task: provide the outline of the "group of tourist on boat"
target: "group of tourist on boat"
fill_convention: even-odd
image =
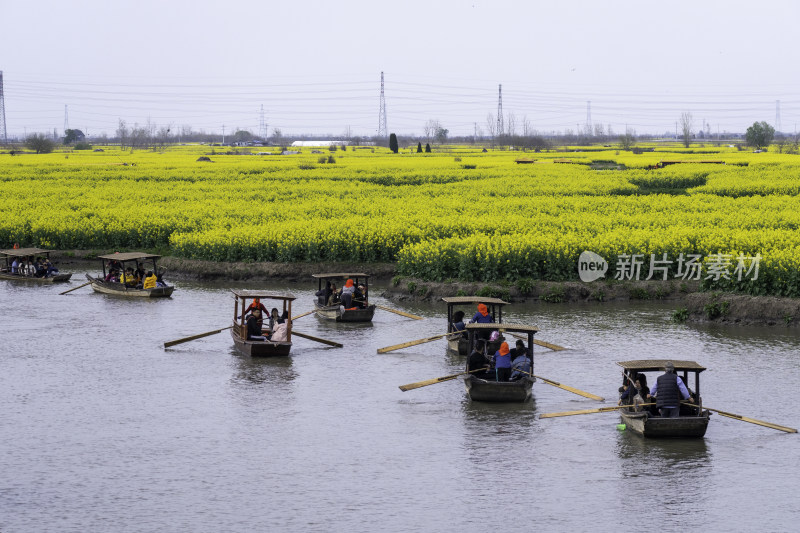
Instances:
[[[498,350],[493,354],[487,353],[488,342],[483,339],[478,339],[474,349],[468,359],[468,372],[478,378],[500,382],[517,381],[526,375],[531,375],[531,360],[528,356],[528,351],[523,340],[516,340],[515,348],[510,349],[507,342],[502,342]],[[500,332],[494,331],[492,337]]]
[[[30,276],[44,278],[60,273],[54,265],[47,257],[37,257],[17,258],[15,257],[10,265],[10,271],[11,275]]]
[[[648,386],[646,373],[637,371],[623,372],[623,385],[619,388],[620,398],[618,404],[622,406],[629,406],[633,412],[646,412],[651,416],[658,416],[666,418],[675,418],[680,416],[680,404],[682,400],[694,404],[697,400],[696,394],[689,387],[680,376],[675,373],[675,366],[670,360],[664,363],[664,373],[658,377],[652,388]]]
[[[277,308],[272,308],[271,312],[267,312],[266,307],[261,303],[260,298],[254,298],[244,314],[247,334],[247,340],[266,341],[280,341],[282,342],[287,340],[287,321],[289,317],[287,309],[281,315]]]
[[[126,287],[141,289],[152,289],[158,287],[166,287],[166,283],[163,280],[163,273],[156,274],[153,270],[145,270],[142,264],[137,263],[136,268],[130,267],[124,268],[120,262],[115,260],[108,260],[107,273],[103,279],[106,282],[112,282],[124,284]]]
[[[0,279],[33,281],[46,283],[68,281],[72,274],[60,274],[58,269],[49,257],[50,251],[37,248],[21,248],[15,244],[13,249],[0,250],[0,261],[4,261],[0,265]]]
[[[367,307],[368,298],[366,285],[362,283],[357,284],[349,277],[341,288],[337,288],[335,282],[327,279],[325,286],[316,292],[317,301],[320,306],[332,306],[339,305],[346,309],[363,309]]]

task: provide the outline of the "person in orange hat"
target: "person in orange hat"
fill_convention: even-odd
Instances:
[[[352,279],[347,279],[340,296],[342,304],[346,309],[352,308],[354,294],[355,290],[354,283]]]
[[[471,323],[495,323],[494,317],[490,314],[486,305],[480,302],[477,306],[477,311],[469,321]],[[491,331],[487,330],[485,331],[478,332],[478,337],[485,340],[489,340],[490,335]]]
[[[496,380],[499,382],[508,382],[512,371],[511,353],[507,342],[503,342],[500,346],[499,350],[494,354],[494,365],[496,369]]]

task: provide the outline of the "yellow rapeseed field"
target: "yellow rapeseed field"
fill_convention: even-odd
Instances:
[[[704,148],[702,153],[661,148],[638,155],[613,149],[539,154],[456,146],[428,154],[367,148],[286,155],[255,155],[277,149],[257,148],[250,153],[226,154],[228,147],[184,146],[157,152],[86,151],[40,155],[0,155],[0,247],[10,247],[13,243],[59,249],[162,249],[182,257],[226,261],[396,261],[402,274],[433,280],[455,279],[492,281],[526,279],[565,280],[578,278],[578,256],[587,249],[601,256],[613,267],[627,256],[642,257],[641,280],[646,277],[653,258],[668,260],[668,278],[683,279],[679,257],[700,256],[705,264],[702,279],[714,273],[708,264],[724,256],[730,259],[729,268],[713,282],[759,294],[800,295],[800,199],[800,156]],[[520,156],[537,160],[531,164],[514,163]],[[662,168],[652,168],[662,161],[682,161]],[[736,271],[737,258],[750,272]],[[205,154],[212,162],[196,161]]]

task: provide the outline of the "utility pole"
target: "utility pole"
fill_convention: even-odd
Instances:
[[[259,136],[265,141],[267,137],[267,126],[265,121],[264,108],[262,103],[260,113]]]
[[[69,129],[68,116],[68,105],[65,104],[64,126],[64,133],[66,136],[66,130]]]
[[[499,84],[498,93],[498,100],[497,121],[497,125],[496,132],[498,139],[504,135],[504,122],[502,106],[502,86],[503,85]]]
[[[3,145],[7,144],[7,130],[4,100],[3,77],[3,72],[4,71],[0,70],[0,141],[2,141]]]
[[[379,114],[377,136],[380,138],[384,138],[388,136],[385,95],[384,90],[384,73],[382,70],[381,75],[380,93],[379,108]]]
[[[225,141],[225,126],[223,123],[222,128],[222,145],[224,145]]]

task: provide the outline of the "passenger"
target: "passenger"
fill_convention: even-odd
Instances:
[[[632,404],[637,412],[643,409],[638,404],[646,403],[646,399],[650,391],[649,387],[647,385],[646,375],[642,373],[638,373],[634,379],[634,383],[627,388],[620,398],[621,404]]]
[[[272,308],[271,314],[269,320],[269,327],[270,331],[274,332],[276,325],[280,324],[284,324],[285,320],[288,319],[288,311],[285,310],[283,314],[279,315],[277,308]]]
[[[262,326],[261,311],[258,309],[254,309],[250,314],[246,320],[247,334],[247,340],[253,340],[264,341],[268,339],[262,334]]]
[[[129,287],[135,287],[137,282],[134,272],[132,267],[128,267],[120,276],[119,282]]]
[[[347,279],[346,283],[342,289],[340,297],[342,305],[347,309],[351,308],[353,303],[353,298],[355,290],[354,284],[352,279]]]
[[[494,317],[490,314],[489,314],[487,306],[483,303],[479,303],[477,307],[477,311],[469,321],[471,323],[494,323]],[[491,334],[489,330],[484,331],[477,332],[477,336],[485,340],[488,340]]]
[[[44,278],[46,274],[46,269],[41,258],[37,257],[34,263],[34,276],[38,278]]]
[[[156,283],[157,287],[167,287],[167,285],[163,280],[163,272],[164,271],[160,272],[156,275],[157,281]]]
[[[331,281],[327,279],[325,288],[321,289],[314,294],[317,296],[319,305],[326,306],[331,294]]]
[[[16,256],[11,264],[11,274],[19,274],[19,270],[20,262]]]
[[[685,385],[679,376],[675,372],[673,363],[668,361],[665,365],[665,373],[658,377],[656,382],[648,395],[648,398],[656,398],[656,406],[659,410],[662,417],[674,418],[679,417],[680,409],[680,399],[690,399],[690,395]]]
[[[136,278],[137,284],[142,284],[146,276],[146,273],[144,268],[143,265],[137,263],[137,267],[134,273]]]
[[[331,283],[331,292],[328,298],[327,303],[328,306],[332,306],[339,303],[339,293],[335,284],[336,283]]]
[[[147,271],[142,286],[143,289],[151,289],[156,288],[157,284],[157,278],[152,271]]]
[[[513,351],[513,359],[511,365],[512,370],[510,378],[510,381],[516,381],[525,376],[530,376],[532,372],[531,364],[531,360],[528,356],[523,340],[517,340],[515,349]]]
[[[104,281],[109,282],[114,282],[118,281],[117,272],[117,270],[112,268],[108,272],[104,279]]]
[[[494,357],[494,364],[496,371],[496,378],[498,382],[507,382],[511,374],[511,354],[507,343],[503,342]]]
[[[458,310],[453,315],[452,332],[461,331],[462,333],[462,337],[467,338],[466,330],[466,326],[464,322],[464,318],[465,312]]]
[[[54,265],[49,259],[50,258],[45,258],[43,264],[46,271],[45,276],[45,277],[49,277],[53,275],[57,275],[59,272],[57,268]]]
[[[278,323],[275,327],[270,336],[270,340],[276,342],[283,342],[287,341],[288,337],[288,329],[286,323]]]
[[[489,360],[486,355],[485,351],[486,349],[484,340],[478,340],[473,351],[468,358],[468,371],[472,372],[478,377],[482,377],[486,374],[485,370],[483,373],[473,371],[478,370],[482,368],[488,371],[489,367]]]
[[[365,308],[367,305],[367,294],[366,287],[363,283],[359,283],[356,288],[354,292],[354,302],[357,307],[361,308]]]

